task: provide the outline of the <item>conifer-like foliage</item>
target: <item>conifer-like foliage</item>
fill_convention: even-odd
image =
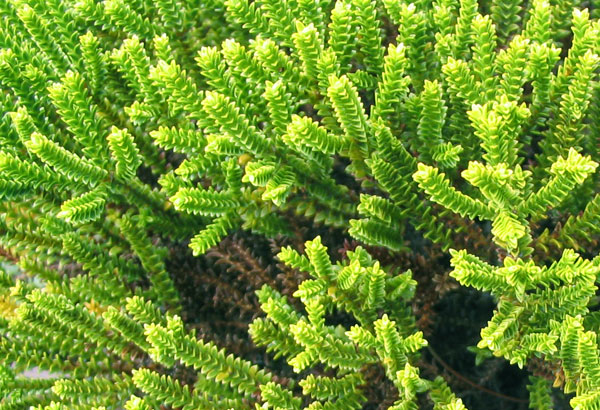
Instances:
[[[451,287],[471,288],[492,297],[495,308],[470,350],[479,365],[494,360],[528,371],[528,397],[507,397],[533,409],[550,409],[561,399],[577,410],[600,409],[599,312],[600,164],[600,15],[597,1],[436,0],[411,2],[400,0],[133,0],[0,0],[0,409],[236,409],[467,409],[470,397],[459,382],[474,378],[456,373],[434,352],[427,316]],[[435,282],[446,275],[445,287]]]

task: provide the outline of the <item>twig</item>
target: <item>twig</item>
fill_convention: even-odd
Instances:
[[[506,400],[519,403],[528,403],[528,400],[518,398],[510,396],[491,390],[472,381],[463,376],[455,370],[449,365],[429,346],[427,347],[433,358],[441,364],[444,369],[448,371],[460,380],[477,389],[486,393],[497,397]]]

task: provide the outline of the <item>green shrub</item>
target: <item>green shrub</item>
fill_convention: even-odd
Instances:
[[[600,211],[599,183],[600,91],[598,80],[600,33],[597,2],[436,0],[411,3],[391,0],[216,0],[212,1],[144,0],[0,0],[0,197],[0,251],[4,268],[0,275],[0,409],[418,409],[464,409],[469,400],[462,383],[475,377],[457,374],[431,347],[445,343],[432,333],[432,323],[453,322],[447,310],[429,318],[458,284],[492,296],[495,310],[470,350],[480,365],[497,359],[530,372],[529,399],[509,397],[517,408],[548,409],[567,399],[574,409],[600,409],[600,377],[598,300]],[[48,371],[48,377],[31,376],[31,369]]]

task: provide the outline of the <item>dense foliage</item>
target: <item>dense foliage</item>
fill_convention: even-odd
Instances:
[[[0,258],[0,409],[373,409],[382,409],[549,408],[600,409],[599,298],[600,172],[599,2],[593,1],[435,0],[410,3],[399,0],[129,0],[0,0]],[[444,347],[444,331],[480,334],[471,346],[453,354],[476,360],[479,370],[462,375],[436,352]],[[500,368],[526,368],[527,391],[511,396],[484,386],[486,380],[503,378]],[[490,316],[454,327],[456,308],[444,308],[457,294],[459,305],[480,296],[470,315]],[[489,395],[487,402],[469,396],[469,387]]]

